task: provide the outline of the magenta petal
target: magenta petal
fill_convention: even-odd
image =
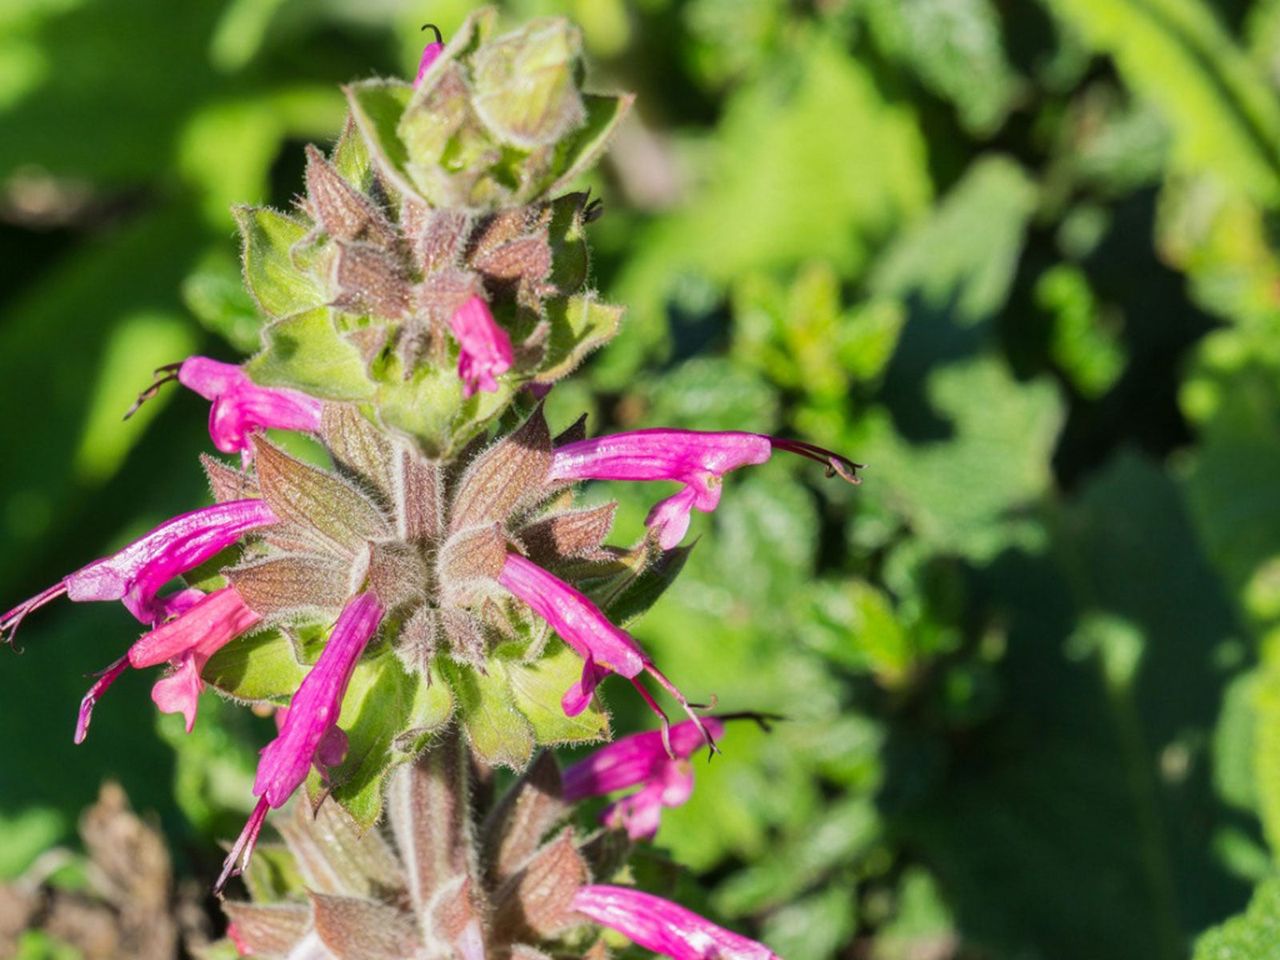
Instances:
[[[571,802],[630,788],[662,776],[662,772],[674,762],[665,749],[661,732],[654,730],[625,736],[599,749],[566,769],[562,779],[565,799]],[[676,758],[687,759],[705,745],[704,731],[717,741],[722,737],[725,729],[723,720],[706,716],[699,725],[688,720],[670,727],[668,738]]]
[[[781,960],[768,947],[725,929],[678,905],[659,897],[629,888],[604,885],[588,885],[579,889],[573,900],[574,909],[599,924],[614,929],[644,948],[677,960]]]
[[[662,807],[662,784],[654,784],[612,804],[603,811],[600,819],[603,824],[615,828],[625,829],[631,841],[652,840],[660,827]]]
[[[659,544],[665,551],[677,547],[687,532],[691,519],[691,509],[698,493],[691,487],[686,487],[678,493],[655,504],[646,518],[646,526],[655,532],[658,537]]]
[[[127,657],[122,657],[99,673],[97,679],[83,698],[79,709],[74,737],[74,743],[79,744],[85,740],[91,722],[93,709],[97,702],[128,666]]]
[[[474,294],[454,312],[449,325],[460,345],[458,375],[463,381],[464,396],[469,397],[478,389],[493,393],[499,388],[495,378],[509,370],[514,360],[514,354],[509,336],[495,321],[484,299]]]
[[[130,664],[136,668],[153,666],[197,650],[206,659],[228,642],[260,622],[261,617],[247,606],[234,587],[228,586],[204,596],[179,617],[168,621],[144,635],[130,647],[128,654]]]
[[[156,600],[157,591],[176,576],[197,566],[232,544],[246,532],[275,523],[276,517],[262,500],[241,500],[218,504],[189,512],[172,519],[113,555],[90,564],[65,579],[68,597],[75,602],[120,600],[143,623],[152,624],[164,616],[164,605]]]
[[[223,868],[213,888],[214,894],[219,895],[231,876],[240,874],[248,864],[258,837],[264,824],[269,807],[268,803],[264,797],[257,803],[239,837],[224,862]]]
[[[551,477],[561,480],[585,480],[590,479],[646,481],[670,480],[687,483],[708,474],[719,476],[737,468],[766,462],[773,452],[770,438],[760,434],[732,431],[718,433],[671,429],[645,429],[578,441],[556,448]]]
[[[443,51],[444,45],[440,42],[431,42],[424,47],[414,82],[415,87],[419,86],[428,70]]]
[[[348,738],[344,731],[335,725],[328,730],[322,739],[316,753],[316,764],[322,768],[326,768],[339,765],[345,757],[349,746]]]
[[[522,556],[513,553],[508,555],[497,582],[526,604],[552,627],[566,643],[585,660],[593,661],[597,669],[616,672],[627,678],[633,678],[643,671],[650,661],[629,633],[616,626],[581,592]]]
[[[5,642],[12,642],[20,625],[26,616],[67,593],[67,581],[63,580],[38,594],[0,616],[0,638]]]
[[[368,591],[348,601],[332,631],[319,659],[306,676],[292,698],[279,735],[262,750],[253,792],[263,797],[272,808],[281,806],[305,779],[308,771],[337,721],[346,689],[359,658],[380,624],[383,612],[375,596]]]
[[[313,432],[319,429],[324,402],[300,391],[286,388],[268,388],[255,385],[239,366],[197,356],[186,359],[178,369],[178,378],[181,383],[211,402],[209,425],[210,434],[216,448],[225,453],[245,452],[250,449],[250,434],[261,429],[279,429]]]
[[[158,681],[153,685],[151,697],[159,710],[165,713],[180,713],[184,716],[186,732],[190,733],[194,727],[199,697],[204,687],[196,657],[188,652],[180,661],[176,671]]]
[[[600,667],[589,657],[584,663],[581,679],[566,691],[561,702],[563,712],[569,717],[575,717],[582,713],[589,705],[599,684],[609,675],[610,671]]]

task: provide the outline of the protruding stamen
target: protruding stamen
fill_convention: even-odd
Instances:
[[[752,711],[739,711],[717,715],[716,719],[723,721],[748,720],[755,722],[760,729],[765,732],[772,732],[772,723],[781,722],[787,719],[784,715],[771,713]]]
[[[87,735],[95,704],[107,690],[129,666],[127,654],[97,674],[97,679],[81,701],[74,738],[74,743],[78,745],[84,741]]]
[[[178,373],[181,363],[174,363],[157,368],[153,372],[157,379],[147,388],[138,394],[136,401],[124,415],[123,419],[127,421],[140,409],[143,404],[155,397],[163,386],[178,379]]]
[[[857,474],[858,470],[865,469],[865,464],[857,463],[846,457],[835,452],[804,441],[769,436],[769,442],[773,448],[790,452],[822,464],[826,467],[828,477],[838,476],[852,484],[859,484],[862,480]]]
[[[422,24],[421,31],[431,30],[433,32],[435,39],[434,43],[443,44],[443,38],[440,29],[433,23]]]
[[[214,895],[221,897],[226,884],[232,876],[238,876],[246,869],[265,820],[269,807],[267,800],[263,797],[257,803],[238,839],[224,862],[223,868],[213,888]]]
[[[701,734],[712,754],[720,752],[713,737],[704,725],[702,718],[695,713],[695,705],[691,704],[679,689],[652,663],[647,663],[644,671],[651,675],[677,702]],[[674,757],[669,740],[669,722],[666,715],[650,697],[646,696],[646,701],[654,708],[664,721],[663,738],[669,756]],[[643,687],[637,684],[637,688],[643,691]]]
[[[12,645],[19,627],[26,616],[65,594],[68,590],[65,581],[60,582],[45,590],[4,614],[0,621],[0,641]]]

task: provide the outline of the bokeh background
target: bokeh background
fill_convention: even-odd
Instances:
[[[698,766],[694,801],[665,818],[656,852],[686,864],[690,898],[794,960],[991,960],[1274,957],[1280,918],[1280,378],[1280,0],[509,0],[510,18],[563,12],[582,24],[597,86],[638,92],[637,114],[590,183],[608,206],[594,230],[594,283],[629,312],[624,334],[551,400],[561,423],[588,409],[595,430],[659,424],[800,434],[871,464],[859,489],[785,459],[733,476],[680,581],[635,632],[689,693],[787,716],[769,735],[740,723],[713,764]],[[231,359],[257,342],[252,306],[239,286],[232,202],[288,204],[301,182],[304,141],[330,142],[344,119],[338,82],[415,68],[424,19],[449,32],[473,5],[459,0],[2,0],[0,37],[0,607],[23,597],[205,495],[195,455],[207,445],[202,401],[175,391],[119,422],[153,367],[199,351]],[[89,742],[72,747],[75,708],[92,672],[116,658],[138,629],[118,607],[59,606],[28,621],[19,656],[0,650],[0,877],[16,877],[51,846],[75,843],[75,818],[109,776],[164,828],[181,874],[205,885],[247,807],[252,763],[267,723],[209,702],[192,737],[150,707],[147,676],[126,676],[100,705]],[[619,489],[622,539],[637,532],[654,490]],[[24,957],[66,956],[47,940],[30,938]]]

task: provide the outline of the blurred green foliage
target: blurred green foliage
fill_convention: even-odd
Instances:
[[[583,24],[600,87],[637,91],[637,113],[592,183],[609,205],[595,231],[594,283],[630,311],[621,337],[550,401],[561,423],[589,409],[595,431],[650,424],[799,434],[871,464],[861,488],[826,483],[803,463],[776,462],[734,477],[678,582],[635,631],[688,692],[787,716],[771,733],[736,725],[687,806],[667,815],[657,844],[689,869],[709,908],[796,960],[976,958],[1258,958],[1274,956],[1280,835],[1280,302],[1280,2],[1262,0],[509,0],[510,18],[564,12]],[[453,29],[473,4],[275,0],[11,0],[0,8],[0,523],[0,596],[16,600],[201,496],[202,403],[173,392],[124,425],[115,421],[155,366],[197,349],[230,358],[255,343],[257,324],[236,269],[231,202],[287,203],[300,184],[303,140],[333,138],[343,118],[337,83],[415,65],[423,18]],[[102,704],[88,744],[69,742],[85,674],[114,660],[136,629],[120,609],[52,608],[28,625],[0,674],[0,870],[11,875],[69,832],[105,775],[121,779],[137,807],[157,811],[186,871],[206,878],[239,814],[262,720],[211,708],[191,738],[153,715],[143,677],[126,677]],[[600,487],[622,501],[619,538],[635,533],[659,490]]]

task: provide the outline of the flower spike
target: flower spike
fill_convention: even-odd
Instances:
[[[262,500],[238,500],[198,509],[171,519],[114,554],[87,565],[46,590],[0,616],[0,637],[10,643],[26,616],[64,594],[74,602],[119,600],[139,621],[150,626],[170,615],[182,602],[181,595],[160,598],[157,592],[174,577],[191,570],[220,552],[250,531],[276,523],[277,518]]]
[[[495,378],[509,370],[515,358],[509,336],[496,322],[486,302],[479,295],[473,295],[457,308],[450,321],[450,327],[458,341],[460,349],[458,375],[464,382],[464,397],[470,397],[478,390],[493,392],[499,388]]]
[[[659,829],[662,808],[677,808],[690,798],[693,787],[693,775],[689,759],[704,743],[702,733],[689,721],[671,727],[669,738],[670,752],[666,751],[659,731],[647,731],[620,738],[569,767],[563,774],[564,799],[570,803],[640,785],[640,790],[610,804],[601,814],[601,822],[609,826],[625,828],[631,840],[651,839]],[[706,730],[718,741],[724,734],[723,718],[708,717],[703,720]]]
[[[654,506],[645,522],[656,533],[663,550],[675,548],[688,530],[692,509],[710,513],[719,503],[723,475],[740,467],[767,462],[776,448],[820,462],[827,467],[828,477],[837,475],[851,483],[861,482],[856,471],[864,466],[832,451],[805,442],[739,431],[707,432],[671,429],[645,429],[572,442],[556,449],[550,476],[552,480],[569,481],[588,480],[677,481],[685,488]]]
[[[718,926],[695,913],[665,899],[630,888],[607,885],[586,885],[579,889],[572,900],[574,909],[599,924],[618,931],[642,947],[676,960],[781,960],[768,947]]]
[[[268,808],[280,808],[304,781],[313,763],[331,767],[341,762],[346,750],[346,737],[337,726],[343,698],[358,660],[380,625],[384,612],[373,592],[364,592],[347,601],[319,658],[293,696],[277,737],[262,750],[253,790],[259,802],[225,864],[214,891],[219,891],[237,870],[236,860],[241,859],[240,869],[246,866]]]
[[[497,581],[548,623],[567,644],[584,659],[582,679],[564,695],[562,706],[567,716],[577,715],[588,705],[595,688],[610,672],[615,672],[632,682],[642,697],[662,721],[662,736],[670,754],[669,734],[670,722],[664,711],[639,680],[640,674],[647,673],[676,699],[711,749],[715,750],[714,739],[694,712],[693,707],[673,683],[661,673],[631,635],[615,625],[581,592],[519,554],[509,553]]]

